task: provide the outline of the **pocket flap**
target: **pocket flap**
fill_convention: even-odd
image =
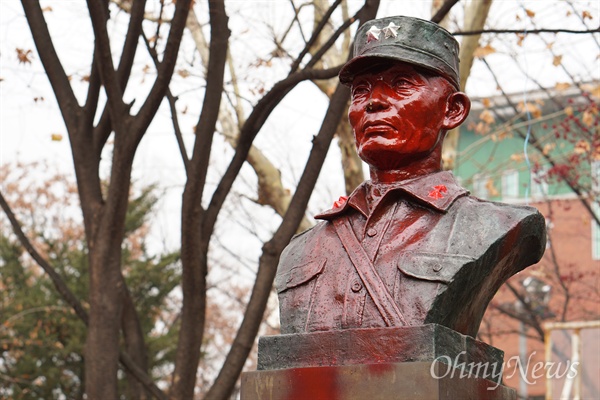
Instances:
[[[312,261],[294,267],[277,277],[276,287],[279,293],[287,289],[292,288],[307,282],[322,272],[326,263],[326,259]]]
[[[437,281],[445,283],[449,283],[461,268],[475,261],[473,257],[458,254],[436,253],[414,252],[405,252],[398,260],[397,268],[405,274],[415,278],[431,281]]]

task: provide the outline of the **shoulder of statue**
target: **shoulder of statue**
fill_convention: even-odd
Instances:
[[[303,261],[308,257],[315,254],[314,250],[317,245],[317,241],[321,239],[325,233],[323,232],[329,222],[325,221],[320,221],[312,227],[292,237],[289,244],[286,246],[281,255],[278,268],[278,273],[282,270],[289,269]]]
[[[289,287],[291,287],[308,280],[322,272],[326,262],[326,255],[320,247],[320,244],[327,240],[328,234],[327,226],[330,222],[324,221],[318,223],[311,228],[293,237],[289,244],[282,252],[277,269],[275,280],[275,286],[279,293]]]
[[[484,200],[471,196],[465,196],[459,204],[463,207],[462,212],[468,212],[477,214],[489,220],[490,223],[497,223],[501,227],[510,228],[524,222],[529,222],[533,221],[545,225],[545,219],[535,207],[523,205],[510,204],[499,202]]]
[[[529,265],[539,261],[543,254],[546,243],[546,222],[542,214],[535,208],[530,206],[510,204],[483,200],[470,196],[466,196],[458,200],[453,210],[455,227],[454,232],[457,237],[462,233],[468,232],[468,237],[476,237],[482,248],[500,246],[504,248],[508,246],[515,246],[515,251],[522,252],[517,258],[524,258],[521,263]]]

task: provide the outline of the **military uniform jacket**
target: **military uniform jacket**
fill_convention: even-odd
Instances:
[[[470,196],[467,190],[459,186],[450,172],[439,172],[392,185],[378,186],[365,182],[346,199],[341,199],[333,208],[315,217],[324,220],[312,228],[294,237],[282,253],[275,282],[280,302],[281,333],[294,333],[355,328],[383,327],[387,324],[346,250],[333,224],[336,219],[346,219],[380,279],[401,313],[403,324],[410,325],[437,323],[468,335],[475,336],[487,305],[500,286],[510,277],[527,266],[539,261],[545,247],[545,220],[535,208],[484,201]]]

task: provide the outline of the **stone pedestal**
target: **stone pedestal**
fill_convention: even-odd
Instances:
[[[278,370],[249,372],[242,374],[242,385],[241,396],[242,400],[397,400],[405,399],[418,400],[458,400],[501,400],[516,399],[516,391],[501,385],[496,388],[496,383],[483,378],[465,377],[461,378],[459,369],[437,362],[407,362],[405,363],[356,365],[331,367],[312,367]]]
[[[436,324],[413,327],[360,329],[262,337],[259,341],[258,371],[242,373],[241,400],[288,400],[321,399],[325,400],[376,399],[480,399],[501,400],[516,399],[515,390],[500,385],[502,370],[503,352],[493,347]]]

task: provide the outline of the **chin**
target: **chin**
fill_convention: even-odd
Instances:
[[[380,170],[395,170],[401,168],[405,164],[402,159],[406,159],[403,155],[393,151],[387,150],[372,150],[366,149],[364,150],[360,150],[358,154],[361,159],[371,167]]]

